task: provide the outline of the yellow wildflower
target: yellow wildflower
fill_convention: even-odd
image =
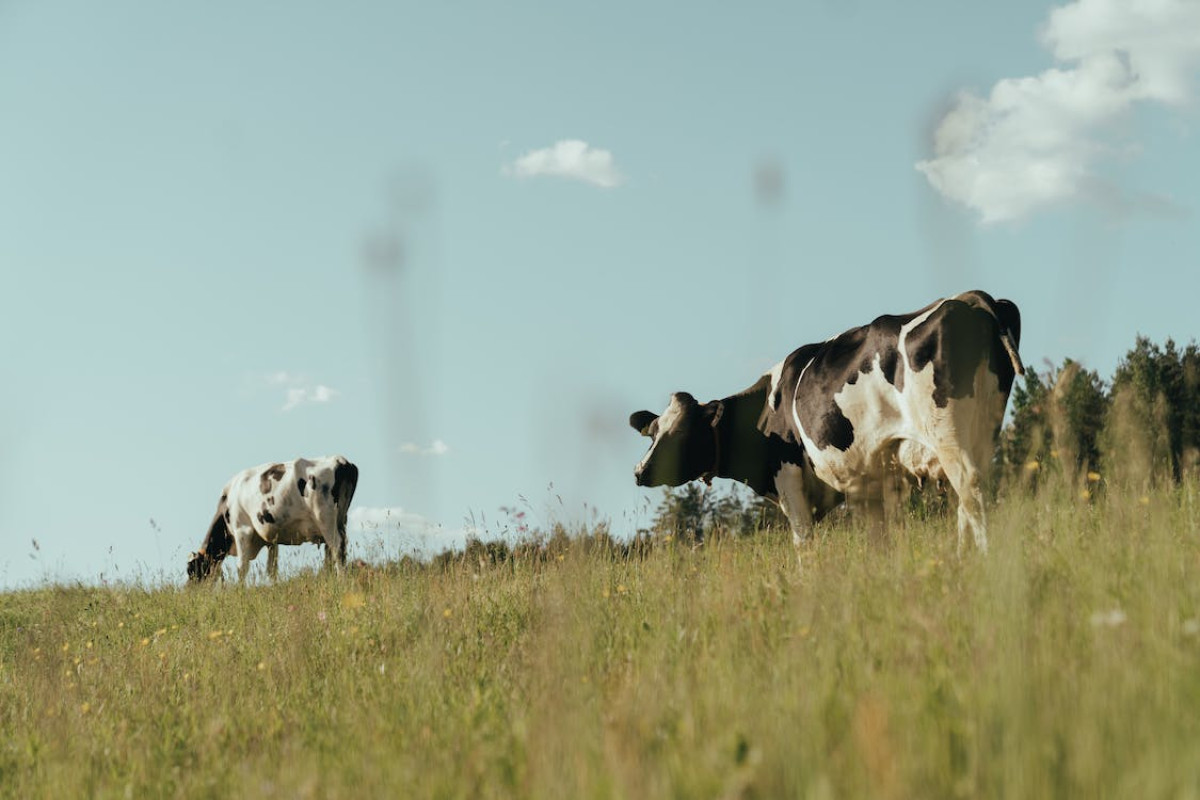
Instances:
[[[1098,472],[1092,471],[1087,472],[1087,481],[1094,483],[1100,481],[1102,476]]]
[[[1030,460],[1024,465],[1025,471],[1032,472],[1036,471],[1040,468],[1040,464],[1035,460]]]

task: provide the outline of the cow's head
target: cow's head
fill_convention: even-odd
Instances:
[[[629,417],[631,427],[653,440],[649,450],[636,467],[634,473],[637,484],[643,486],[679,486],[692,480],[711,475],[716,468],[717,444],[715,428],[724,407],[719,400],[700,405],[691,394],[678,392],[672,395],[669,405],[660,416],[647,411],[637,411]]]
[[[187,563],[188,582],[201,582],[212,576],[214,572],[214,568],[218,568],[222,559],[214,558],[202,551],[189,553],[189,559]]]

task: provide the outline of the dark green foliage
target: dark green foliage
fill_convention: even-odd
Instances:
[[[1155,475],[1168,475],[1178,482],[1185,471],[1195,468],[1200,452],[1200,351],[1194,341],[1181,351],[1170,338],[1162,348],[1145,337],[1138,337],[1135,346],[1119,364],[1112,380],[1114,397],[1121,396],[1123,413],[1129,418],[1121,421],[1146,438],[1151,471]]]
[[[775,503],[753,494],[734,484],[718,489],[692,482],[677,489],[665,489],[653,523],[652,532],[659,535],[671,535],[686,541],[702,541],[709,536],[721,534],[737,536],[751,535],[765,528],[787,527],[786,519]]]
[[[557,560],[561,561],[572,551],[594,558],[616,561],[644,558],[652,550],[652,542],[648,534],[642,531],[627,542],[613,537],[606,522],[589,529],[569,530],[560,523],[554,523],[548,534],[535,528],[526,528],[516,541],[493,539],[485,541],[477,538],[469,538],[462,550],[445,550],[432,558],[428,566],[435,571],[446,572],[461,570],[475,571],[504,566],[511,568],[520,563],[542,564]],[[420,562],[407,558],[405,562],[411,569],[424,569]]]
[[[1042,372],[1027,368],[1023,383],[1017,381],[1011,398],[1012,418],[1002,433],[997,451],[997,464],[1002,475],[1013,477],[1024,475],[1033,483],[1048,470],[1065,470],[1071,475],[1100,468],[1100,436],[1105,424],[1110,403],[1108,388],[1095,371],[1086,370],[1077,362],[1067,358],[1059,368],[1050,367]]]

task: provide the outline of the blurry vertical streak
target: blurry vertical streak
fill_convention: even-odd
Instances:
[[[1043,344],[1045,351],[1054,353],[1058,362],[1067,357],[1084,360],[1086,366],[1105,372],[1115,368],[1115,362],[1108,365],[1088,363],[1087,353],[1119,354],[1127,344],[1108,333],[1104,321],[1110,319],[1113,299],[1113,283],[1120,258],[1119,250],[1121,245],[1120,227],[1123,221],[1106,213],[1098,218],[1086,209],[1074,216],[1074,225],[1069,237],[1070,251],[1064,254],[1054,290],[1054,307],[1057,313],[1050,315],[1056,328],[1045,332],[1053,338]]]
[[[930,282],[928,296],[944,296],[975,288],[992,289],[985,277],[979,274],[978,261],[974,249],[974,220],[969,217],[968,213],[953,207],[931,186],[926,178],[914,168],[910,178],[917,194],[916,205],[920,230],[926,246],[927,275]],[[917,156],[914,161],[929,157],[932,152],[938,126],[955,105],[955,92],[949,92],[931,108],[924,126],[918,131]]]
[[[781,298],[785,276],[782,269],[781,227],[786,196],[786,182],[783,164],[775,155],[760,158],[754,169],[752,179],[753,196],[759,219],[759,241],[750,243],[752,285],[747,293],[746,321],[745,329],[751,339],[748,343],[750,353],[763,353],[771,365],[785,356],[786,352],[769,352],[769,348],[782,337],[803,336],[800,332],[781,327],[788,324],[785,301]]]
[[[433,178],[422,168],[399,170],[389,183],[385,220],[365,238],[363,264],[367,332],[375,348],[377,370],[376,381],[382,425],[381,436],[390,468],[388,493],[384,502],[403,506],[405,510],[430,515],[436,502],[435,472],[429,451],[434,438],[429,427],[428,401],[434,394],[432,387],[440,377],[436,372],[437,324],[440,318],[441,288],[439,233]],[[412,443],[418,452],[404,452],[402,446]]]

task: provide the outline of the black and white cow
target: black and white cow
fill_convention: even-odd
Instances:
[[[325,558],[327,565],[334,559],[339,570],[346,560],[346,527],[348,510],[355,491],[358,477],[358,468],[341,455],[310,460],[298,459],[290,462],[266,464],[238,472],[224,487],[215,515],[200,550],[190,555],[187,567],[189,581],[201,581],[220,571],[220,564],[227,555],[237,554],[239,580],[244,580],[250,564],[264,546],[268,548],[268,576],[276,577],[279,544],[297,545],[309,542],[326,544]]]
[[[884,484],[898,466],[918,478],[946,479],[958,496],[959,548],[969,528],[980,551],[988,548],[981,483],[989,468],[1012,382],[1024,370],[1019,356],[1020,316],[1015,303],[972,290],[905,315],[887,315],[825,341],[797,349],[744,392],[702,404],[685,392],[675,393],[661,416],[642,410],[630,416],[631,426],[654,441],[634,472],[639,486],[679,485],[695,479],[730,478],[748,484],[756,493],[777,501],[788,518],[797,544],[807,535],[812,523],[844,500],[867,510],[882,528]]]

